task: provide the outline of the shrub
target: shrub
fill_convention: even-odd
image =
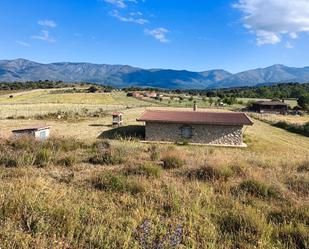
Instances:
[[[276,199],[281,197],[281,193],[277,189],[272,186],[269,186],[263,183],[259,182],[255,180],[246,180],[242,182],[237,186],[233,188],[232,189],[232,193],[236,195],[243,194],[248,194],[255,197],[262,198],[274,198]]]
[[[263,229],[261,226],[261,219],[255,213],[242,210],[240,211],[234,210],[227,212],[219,217],[218,222],[219,228],[222,234],[233,242],[235,248],[248,248],[245,244],[249,244],[257,246],[260,239],[262,235]]]
[[[140,165],[134,168],[128,168],[126,171],[127,174],[140,175],[148,177],[158,178],[160,177],[162,173],[162,169],[158,166],[150,163],[145,163],[147,164]]]
[[[125,187],[125,178],[121,175],[109,173],[104,173],[102,174],[97,176],[91,179],[91,183],[92,183],[94,187],[100,190],[115,191],[124,191]]]
[[[108,191],[121,192],[128,192],[132,194],[136,194],[142,192],[144,192],[144,186],[139,183],[134,181],[130,181],[125,177],[122,175],[118,173],[113,173],[109,172],[107,173],[103,173],[99,175],[92,178],[91,181],[92,185],[96,188],[100,190]]]
[[[111,151],[104,151],[106,152],[96,154],[89,158],[89,163],[96,165],[100,165],[111,164],[112,160],[112,158]]]
[[[144,186],[140,183],[136,181],[131,181],[133,180],[126,182],[126,186],[125,190],[130,193],[134,195],[140,193],[145,192],[145,190]]]
[[[58,161],[58,164],[66,167],[71,167],[76,163],[76,159],[75,155],[69,155],[67,156],[66,156]]]
[[[114,149],[108,149],[101,152],[98,152],[93,156],[89,158],[89,163],[96,165],[113,165],[120,164],[125,162],[125,158],[126,154],[125,150],[121,147]]]
[[[278,225],[287,224],[293,224],[302,223],[308,226],[309,226],[309,209],[308,205],[303,207],[298,208],[288,207],[274,210],[269,212],[267,216],[267,221],[274,224]]]
[[[280,227],[278,232],[275,231],[274,235],[273,236],[275,240],[279,240],[282,245],[286,248],[289,249],[300,249],[309,248],[309,229],[303,226],[299,225],[295,226],[285,226],[281,228]]]
[[[183,159],[178,155],[174,154],[166,154],[162,159],[164,168],[167,169],[172,169],[179,168],[183,167],[185,163]]]
[[[150,158],[152,161],[156,161],[160,159],[160,153],[159,149],[157,145],[151,145],[151,147],[149,149],[150,154]]]
[[[227,168],[217,168],[209,166],[204,166],[197,169],[190,170],[188,174],[188,177],[191,179],[195,179],[203,181],[211,181],[222,180],[226,181],[232,174],[233,172]]]
[[[42,149],[38,151],[36,155],[34,163],[36,166],[43,167],[47,166],[50,163],[51,159],[51,154],[50,150],[46,149]]]
[[[44,148],[56,151],[56,150],[61,151],[67,152],[71,151],[75,151],[80,148],[84,147],[84,144],[81,142],[73,138],[59,139],[60,138],[54,139],[52,138],[45,141],[44,140],[43,146]]]
[[[279,121],[281,122],[274,123],[273,126],[283,129],[287,130],[287,131],[303,135],[309,137],[309,122],[306,123],[302,125],[297,124],[293,124],[283,121]]]
[[[10,140],[7,141],[7,145],[8,145],[15,150],[17,150],[30,151],[28,150],[35,151],[39,146],[40,142],[36,141],[34,138],[26,136],[18,138],[17,138]]]
[[[0,165],[7,167],[17,167],[19,163],[18,162],[17,158],[7,153],[8,154],[4,154],[0,156]]]
[[[244,166],[240,164],[232,164],[230,167],[231,170],[235,175],[240,176],[244,176],[246,175]]]
[[[111,145],[109,141],[107,140],[101,140],[96,142],[92,145],[93,149],[97,150],[102,151],[109,149],[111,149]]]
[[[300,172],[309,172],[309,161],[306,161],[304,162],[298,166],[297,171]]]
[[[309,194],[309,180],[307,177],[301,176],[299,177],[293,178],[289,178],[286,183],[287,184],[289,189],[301,195],[305,195],[305,196]]]

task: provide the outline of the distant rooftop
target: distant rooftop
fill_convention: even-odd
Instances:
[[[113,111],[112,116],[116,116],[123,115],[123,113],[121,112],[114,112]]]
[[[139,117],[137,121],[147,122],[170,123],[193,124],[205,124],[228,125],[253,125],[253,123],[250,119],[245,113],[229,112],[208,112],[186,111],[174,111],[152,110],[148,110]]]
[[[288,104],[280,101],[258,101],[253,104],[255,104],[267,106],[288,106]]]

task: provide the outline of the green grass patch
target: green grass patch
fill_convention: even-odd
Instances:
[[[230,169],[226,167],[218,167],[206,166],[202,166],[202,167],[195,169],[190,169],[187,175],[190,180],[194,179],[202,181],[216,181],[218,180],[227,181],[229,177],[230,177],[233,175],[233,171]]]
[[[280,245],[287,249],[302,249],[309,248],[309,228],[301,225],[296,225],[298,226],[284,226],[278,229],[278,231],[275,231],[273,236],[274,240],[275,240],[279,241]]]
[[[278,189],[274,187],[258,181],[256,180],[246,180],[241,182],[238,186],[232,188],[231,191],[233,194],[239,196],[244,195],[248,195],[259,198],[274,199],[279,199],[283,198],[281,193]]]
[[[122,174],[109,172],[104,172],[100,174],[95,176],[91,179],[91,183],[96,189],[100,190],[116,192],[122,192],[120,193],[128,192],[132,194],[137,194],[145,191],[144,186],[140,183],[138,181],[130,180]]]
[[[225,238],[232,243],[232,248],[247,248],[256,247],[261,239],[263,232],[264,226],[263,220],[254,212],[251,210],[242,209],[244,210],[234,210],[228,211],[222,214],[218,219],[218,226],[220,231]]]
[[[162,174],[162,168],[159,166],[155,164],[151,163],[145,163],[136,167],[128,167],[125,171],[126,174],[129,175],[139,175],[154,178],[159,178]]]
[[[307,196],[309,195],[309,178],[305,176],[295,176],[295,177],[287,179],[286,184],[290,190],[291,190],[300,195]]]
[[[163,167],[166,169],[174,169],[181,168],[185,165],[185,161],[179,156],[175,154],[168,154],[164,156],[163,157],[162,159],[163,163]]]

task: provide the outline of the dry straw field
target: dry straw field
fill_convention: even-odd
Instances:
[[[309,248],[309,138],[282,130],[257,120],[253,126],[246,129],[244,138],[249,148],[224,148],[201,146],[185,146],[141,143],[138,138],[120,133],[113,140],[97,139],[100,134],[110,130],[111,116],[102,116],[68,120],[47,119],[42,120],[26,119],[12,119],[0,120],[0,132],[6,139],[10,134],[10,129],[42,123],[52,125],[52,138],[45,142],[37,142],[30,139],[14,140],[1,139],[0,147],[0,248],[140,248],[144,249],[171,248],[305,248]],[[133,99],[127,99],[123,93],[116,93],[109,96],[111,104],[133,107],[124,110],[125,126],[136,126],[136,117],[143,112],[147,103]],[[22,96],[20,101],[15,100],[17,105],[24,101],[33,105]],[[49,105],[44,98],[36,103]],[[101,100],[94,100],[99,105]]]

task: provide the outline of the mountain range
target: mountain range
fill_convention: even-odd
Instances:
[[[4,82],[49,80],[69,82],[84,82],[95,83],[117,87],[126,87],[130,86],[163,88],[168,89],[191,89],[224,88],[250,86],[254,86],[262,84],[268,84],[292,82],[297,82],[302,83],[309,82],[309,67],[300,68],[290,67],[283,65],[274,65],[269,67],[250,70],[234,74],[221,69],[199,72],[195,72],[184,70],[158,69],[145,69],[124,65],[93,64],[91,63],[75,63],[65,62],[45,64],[35,62],[23,59],[16,59],[14,60],[0,60],[0,82]]]

